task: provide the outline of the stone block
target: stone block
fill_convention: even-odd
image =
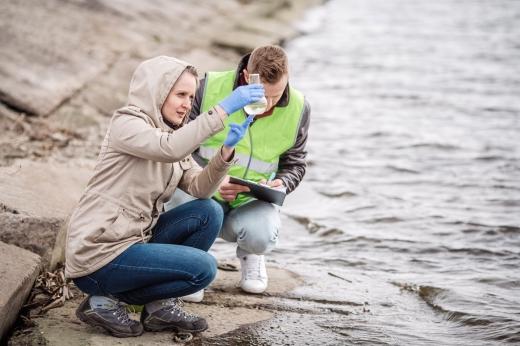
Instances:
[[[0,289],[0,340],[4,337],[18,317],[18,313],[26,300],[39,273],[41,261],[40,256],[18,247],[0,242],[0,278],[1,282]]]

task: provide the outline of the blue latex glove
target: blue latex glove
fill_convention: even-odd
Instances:
[[[247,105],[255,102],[261,99],[264,95],[264,88],[262,84],[251,84],[247,85],[244,85],[237,88],[226,98],[218,104],[223,108],[225,112],[229,115],[237,111]]]
[[[230,129],[226,138],[224,142],[224,145],[231,148],[233,147],[242,139],[246,132],[250,124],[253,120],[254,119],[254,115],[249,115],[245,121],[241,124],[231,123],[230,125]]]

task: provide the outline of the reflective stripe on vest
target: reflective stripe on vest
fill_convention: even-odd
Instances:
[[[229,175],[244,178],[251,151],[251,139],[253,152],[250,165],[245,178],[254,181],[268,178],[272,173],[277,171],[280,156],[294,145],[304,108],[304,96],[294,88],[289,87],[289,104],[284,107],[275,107],[271,115],[257,120],[253,123],[244,137],[235,147],[235,157],[239,161],[229,169]],[[229,95],[232,91],[236,76],[236,71],[226,71],[224,72],[210,72],[206,74],[206,83],[201,108],[201,112],[207,111]],[[247,116],[242,109],[232,114],[224,121],[225,129],[206,140],[199,149],[199,155],[208,161],[220,148],[229,131],[229,123],[242,123]],[[248,202],[252,199],[240,193],[235,200],[230,203],[231,208],[235,208]],[[215,198],[222,200],[221,196],[217,193]]]
[[[274,163],[270,163],[258,160],[252,157],[250,162],[249,169],[261,173],[269,175],[277,170],[278,166],[278,162]],[[219,151],[219,148],[207,147],[203,147],[201,146],[199,150],[199,155],[203,158],[208,161]],[[246,167],[249,160],[249,156],[241,153],[235,153],[234,157],[237,161],[237,164]]]

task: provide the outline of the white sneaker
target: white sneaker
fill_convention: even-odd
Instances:
[[[240,286],[243,291],[250,293],[256,293],[256,294],[264,292],[267,288],[268,280],[265,264],[264,255],[247,254],[249,255],[245,255],[239,256],[241,267],[241,277]]]
[[[184,296],[180,297],[183,301],[192,302],[200,302],[203,300],[204,294],[204,289],[203,289],[189,295]]]

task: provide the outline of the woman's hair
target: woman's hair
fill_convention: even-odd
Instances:
[[[279,81],[282,76],[288,74],[288,59],[286,53],[281,47],[273,45],[266,45],[268,46],[256,47],[251,54],[247,66],[247,71],[250,73],[256,73],[260,74],[262,80],[268,83],[275,83]]]
[[[193,66],[187,66],[185,70],[186,71],[188,72],[198,79],[198,73],[197,69]]]

